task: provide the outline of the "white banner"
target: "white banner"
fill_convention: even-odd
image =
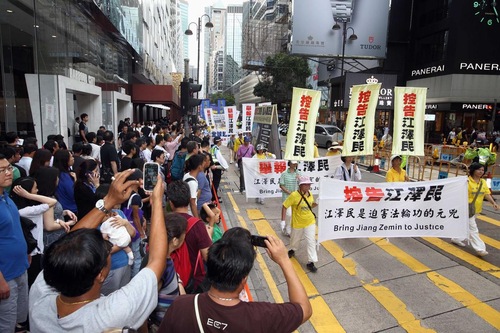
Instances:
[[[345,238],[384,237],[445,237],[468,238],[468,210],[467,177],[455,177],[447,179],[417,182],[385,183],[370,183],[348,182],[327,178],[321,178],[320,183],[318,218],[318,241],[322,242],[326,240]]]
[[[282,192],[279,186],[279,181],[281,174],[287,170],[287,160],[260,159],[254,158],[243,158],[243,164],[246,195],[247,198],[281,197]],[[327,157],[317,158],[312,161],[299,161],[297,169],[302,176],[308,176],[314,182],[311,186],[311,192],[317,194],[319,190],[319,182],[322,177],[333,177],[335,170],[342,162],[339,155]]]
[[[352,92],[345,129],[342,156],[350,156],[371,155],[373,152],[373,139],[375,123],[374,121],[376,108],[378,103],[378,99],[381,83],[372,84],[354,85],[352,88]]]
[[[211,117],[213,125],[213,130],[219,132],[227,132],[227,126],[225,112],[224,108],[221,108],[218,113],[212,112],[212,117]]]
[[[227,106],[229,107],[224,107],[225,119],[227,126],[227,135],[236,134],[236,122],[238,115],[238,111],[237,111],[235,106]]]
[[[211,108],[204,108],[204,118],[206,122],[207,126],[213,127],[214,124],[212,118],[213,109]]]
[[[242,125],[241,130],[242,128],[243,132],[248,132],[252,131],[253,127],[253,123],[255,110],[255,104],[251,103],[253,104],[242,104]]]
[[[321,91],[293,87],[293,92],[286,146],[285,155],[285,160],[313,161],[314,157],[315,127],[317,116],[321,100]]]
[[[424,141],[425,135],[424,133],[426,100],[427,88],[409,87],[395,87],[394,106],[394,126],[392,148],[392,154],[416,156],[424,156]]]

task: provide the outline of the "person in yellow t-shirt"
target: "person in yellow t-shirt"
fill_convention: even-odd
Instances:
[[[402,158],[400,155],[393,155],[391,158],[391,167],[388,171],[386,175],[386,181],[389,182],[402,182],[409,181],[409,177],[407,175],[405,170],[401,168]]]
[[[316,141],[314,144],[314,156],[312,157],[317,158],[321,157],[319,156],[319,152],[318,147]]]
[[[339,143],[334,141],[328,149],[327,153],[326,153],[325,157],[339,155],[342,153],[342,148],[343,148]]]
[[[318,205],[314,202],[313,194],[310,191],[311,183],[310,178],[306,176],[301,176],[299,179],[299,190],[291,193],[287,199],[283,202],[281,218],[282,216],[282,223],[285,221],[286,211],[290,206],[292,209],[292,227],[290,245],[290,249],[288,252],[289,258],[293,257],[298,249],[302,237],[304,234],[307,245],[308,262],[306,266],[311,272],[315,273],[317,269],[314,262],[318,262],[315,237],[316,226],[315,221],[316,218],[311,209]]]
[[[244,142],[243,131],[239,130],[241,131],[238,131],[238,136],[235,140],[233,146],[233,151],[234,155],[233,158],[236,163],[236,167],[238,168],[239,167],[237,161],[236,154],[239,148]]]
[[[479,237],[479,233],[476,221],[476,215],[481,213],[483,201],[485,199],[492,204],[495,210],[499,209],[498,205],[494,200],[488,187],[486,181],[483,177],[485,171],[484,165],[474,162],[469,166],[468,189],[468,203],[472,203],[476,197],[474,204],[475,210],[475,214],[471,217],[469,217],[469,238],[468,240],[470,244],[476,252],[478,256],[482,257],[488,255],[484,241]],[[451,242],[464,248],[466,239],[453,238]]]

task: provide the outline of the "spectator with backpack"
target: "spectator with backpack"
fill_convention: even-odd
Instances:
[[[188,138],[184,138],[181,140],[181,144],[178,150],[175,152],[170,169],[170,172],[172,181],[179,180],[183,179],[184,173],[184,169],[187,152],[187,144],[190,140]]]
[[[200,172],[203,173],[204,168],[205,164],[205,154],[196,154],[186,161],[186,173],[183,178],[183,181],[187,182],[189,186],[190,190],[190,203],[188,209],[188,213],[193,216],[199,217],[197,206],[197,200],[200,193],[197,177]]]
[[[183,181],[174,181],[167,187],[167,194],[172,211],[179,214],[187,220],[187,224],[185,242],[179,249],[172,253],[172,258],[174,262],[176,270],[180,277],[187,292],[190,293],[202,290],[201,284],[205,277],[204,263],[207,257],[208,249],[212,244],[211,240],[204,223],[201,219],[189,215],[188,211],[190,192],[188,184]]]
[[[2,199],[0,202],[0,230],[2,230],[2,241],[0,244],[0,290],[0,332],[14,332],[17,323],[26,321],[28,313],[28,287],[27,270],[29,266],[28,259],[28,252],[26,243],[21,225],[19,212],[11,198],[5,193],[4,188],[8,187],[12,185],[13,168],[4,156],[0,154],[0,195]]]

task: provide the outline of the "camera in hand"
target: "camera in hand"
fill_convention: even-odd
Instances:
[[[262,247],[267,247],[264,241],[267,240],[267,237],[263,236],[255,235],[251,235],[251,244],[255,246]]]

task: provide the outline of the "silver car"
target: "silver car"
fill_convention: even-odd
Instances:
[[[315,140],[318,146],[328,148],[331,144],[331,143],[335,141],[339,143],[343,142],[343,132],[336,126],[332,125],[316,124],[315,129]]]

